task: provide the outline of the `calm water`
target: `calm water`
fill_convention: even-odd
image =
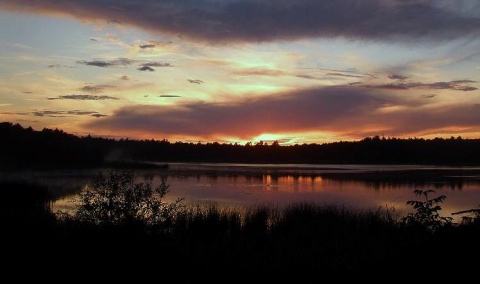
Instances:
[[[480,207],[480,167],[446,167],[406,165],[329,165],[283,164],[278,165],[262,164],[242,164],[170,163],[168,169],[141,169],[134,171],[139,182],[150,182],[157,186],[165,177],[170,190],[167,196],[167,201],[183,197],[185,202],[216,202],[226,206],[283,205],[306,201],[321,204],[338,204],[354,208],[376,209],[380,207],[392,209],[403,215],[411,209],[405,205],[407,200],[418,199],[413,193],[414,189],[433,189],[437,192],[434,196],[443,195],[447,197],[442,206],[442,215],[449,216],[453,212]],[[78,193],[95,179],[99,173],[109,169],[98,169],[94,170],[72,171],[30,172],[0,174],[2,178],[19,179],[28,179],[48,185],[57,198],[54,206],[56,210],[70,210],[75,207],[73,201]]]

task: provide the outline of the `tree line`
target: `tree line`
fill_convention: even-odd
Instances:
[[[245,163],[310,163],[314,164],[331,163],[374,164],[424,164],[447,165],[480,165],[480,139],[466,139],[459,137],[426,139],[422,138],[398,138],[374,136],[355,141],[341,141],[319,144],[313,143],[307,144],[281,145],[277,142],[269,144],[261,142],[241,144],[212,142],[206,143],[180,142],[171,142],[166,139],[156,140],[115,139],[111,138],[73,135],[62,130],[45,128],[38,130],[9,122],[1,122],[0,127],[0,169],[35,169],[103,167],[110,161],[148,161],[175,162],[212,162]]]

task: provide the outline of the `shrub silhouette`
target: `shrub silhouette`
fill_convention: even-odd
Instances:
[[[153,188],[151,183],[136,182],[133,170],[110,170],[106,175],[100,174],[94,182],[92,186],[87,186],[83,192],[79,196],[80,204],[74,216],[74,218],[80,221],[98,225],[167,225],[172,223],[175,215],[180,205],[181,198],[171,203],[166,203],[163,200],[169,189],[164,178],[157,187]]]
[[[411,205],[415,211],[415,212],[407,214],[402,220],[405,225],[416,227],[422,227],[429,231],[433,232],[442,227],[450,225],[454,222],[452,217],[442,217],[439,212],[442,208],[439,204],[443,202],[446,198],[445,194],[434,198],[430,198],[429,195],[436,192],[433,190],[419,190],[417,189],[412,192],[417,196],[423,196],[425,200],[411,200],[407,201],[407,205]]]

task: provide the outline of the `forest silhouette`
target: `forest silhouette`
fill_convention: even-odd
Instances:
[[[87,136],[77,136],[58,129],[47,129],[38,130],[4,121],[0,126],[0,153],[2,157],[0,161],[0,169],[36,169],[100,167],[118,162],[138,162],[137,166],[141,166],[141,162],[217,162],[240,163],[280,163],[323,164],[421,164],[444,165],[480,165],[480,139],[465,139],[458,137],[426,139],[422,138],[409,138],[405,139],[374,136],[357,141],[342,141],[320,144],[307,144],[281,145],[277,142],[269,144],[260,141],[256,143],[249,142],[245,144],[209,142],[210,143],[171,142],[166,139],[160,140],[137,140],[125,138],[117,139]]]

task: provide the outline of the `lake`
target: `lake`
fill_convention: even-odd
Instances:
[[[446,199],[442,205],[442,216],[451,216],[451,213],[480,207],[480,167],[462,167],[407,165],[347,165],[325,164],[321,165],[301,164],[237,164],[215,163],[168,163],[168,168],[140,169],[135,170],[136,179],[140,182],[151,182],[155,187],[165,178],[170,190],[166,197],[166,202],[179,198],[184,198],[184,203],[213,202],[228,206],[240,207],[262,205],[276,205],[281,206],[301,202],[311,202],[321,205],[341,205],[356,209],[370,209],[387,208],[401,215],[411,211],[406,202],[413,199],[420,200],[412,191],[416,189],[426,190],[431,189],[436,191],[432,196],[446,195]],[[76,207],[74,202],[77,195],[84,187],[90,185],[100,172],[106,172],[110,169],[50,171],[36,171],[8,173],[0,173],[1,178],[28,180],[47,185],[55,197],[54,210],[72,210]],[[455,214],[456,222],[461,216]]]

